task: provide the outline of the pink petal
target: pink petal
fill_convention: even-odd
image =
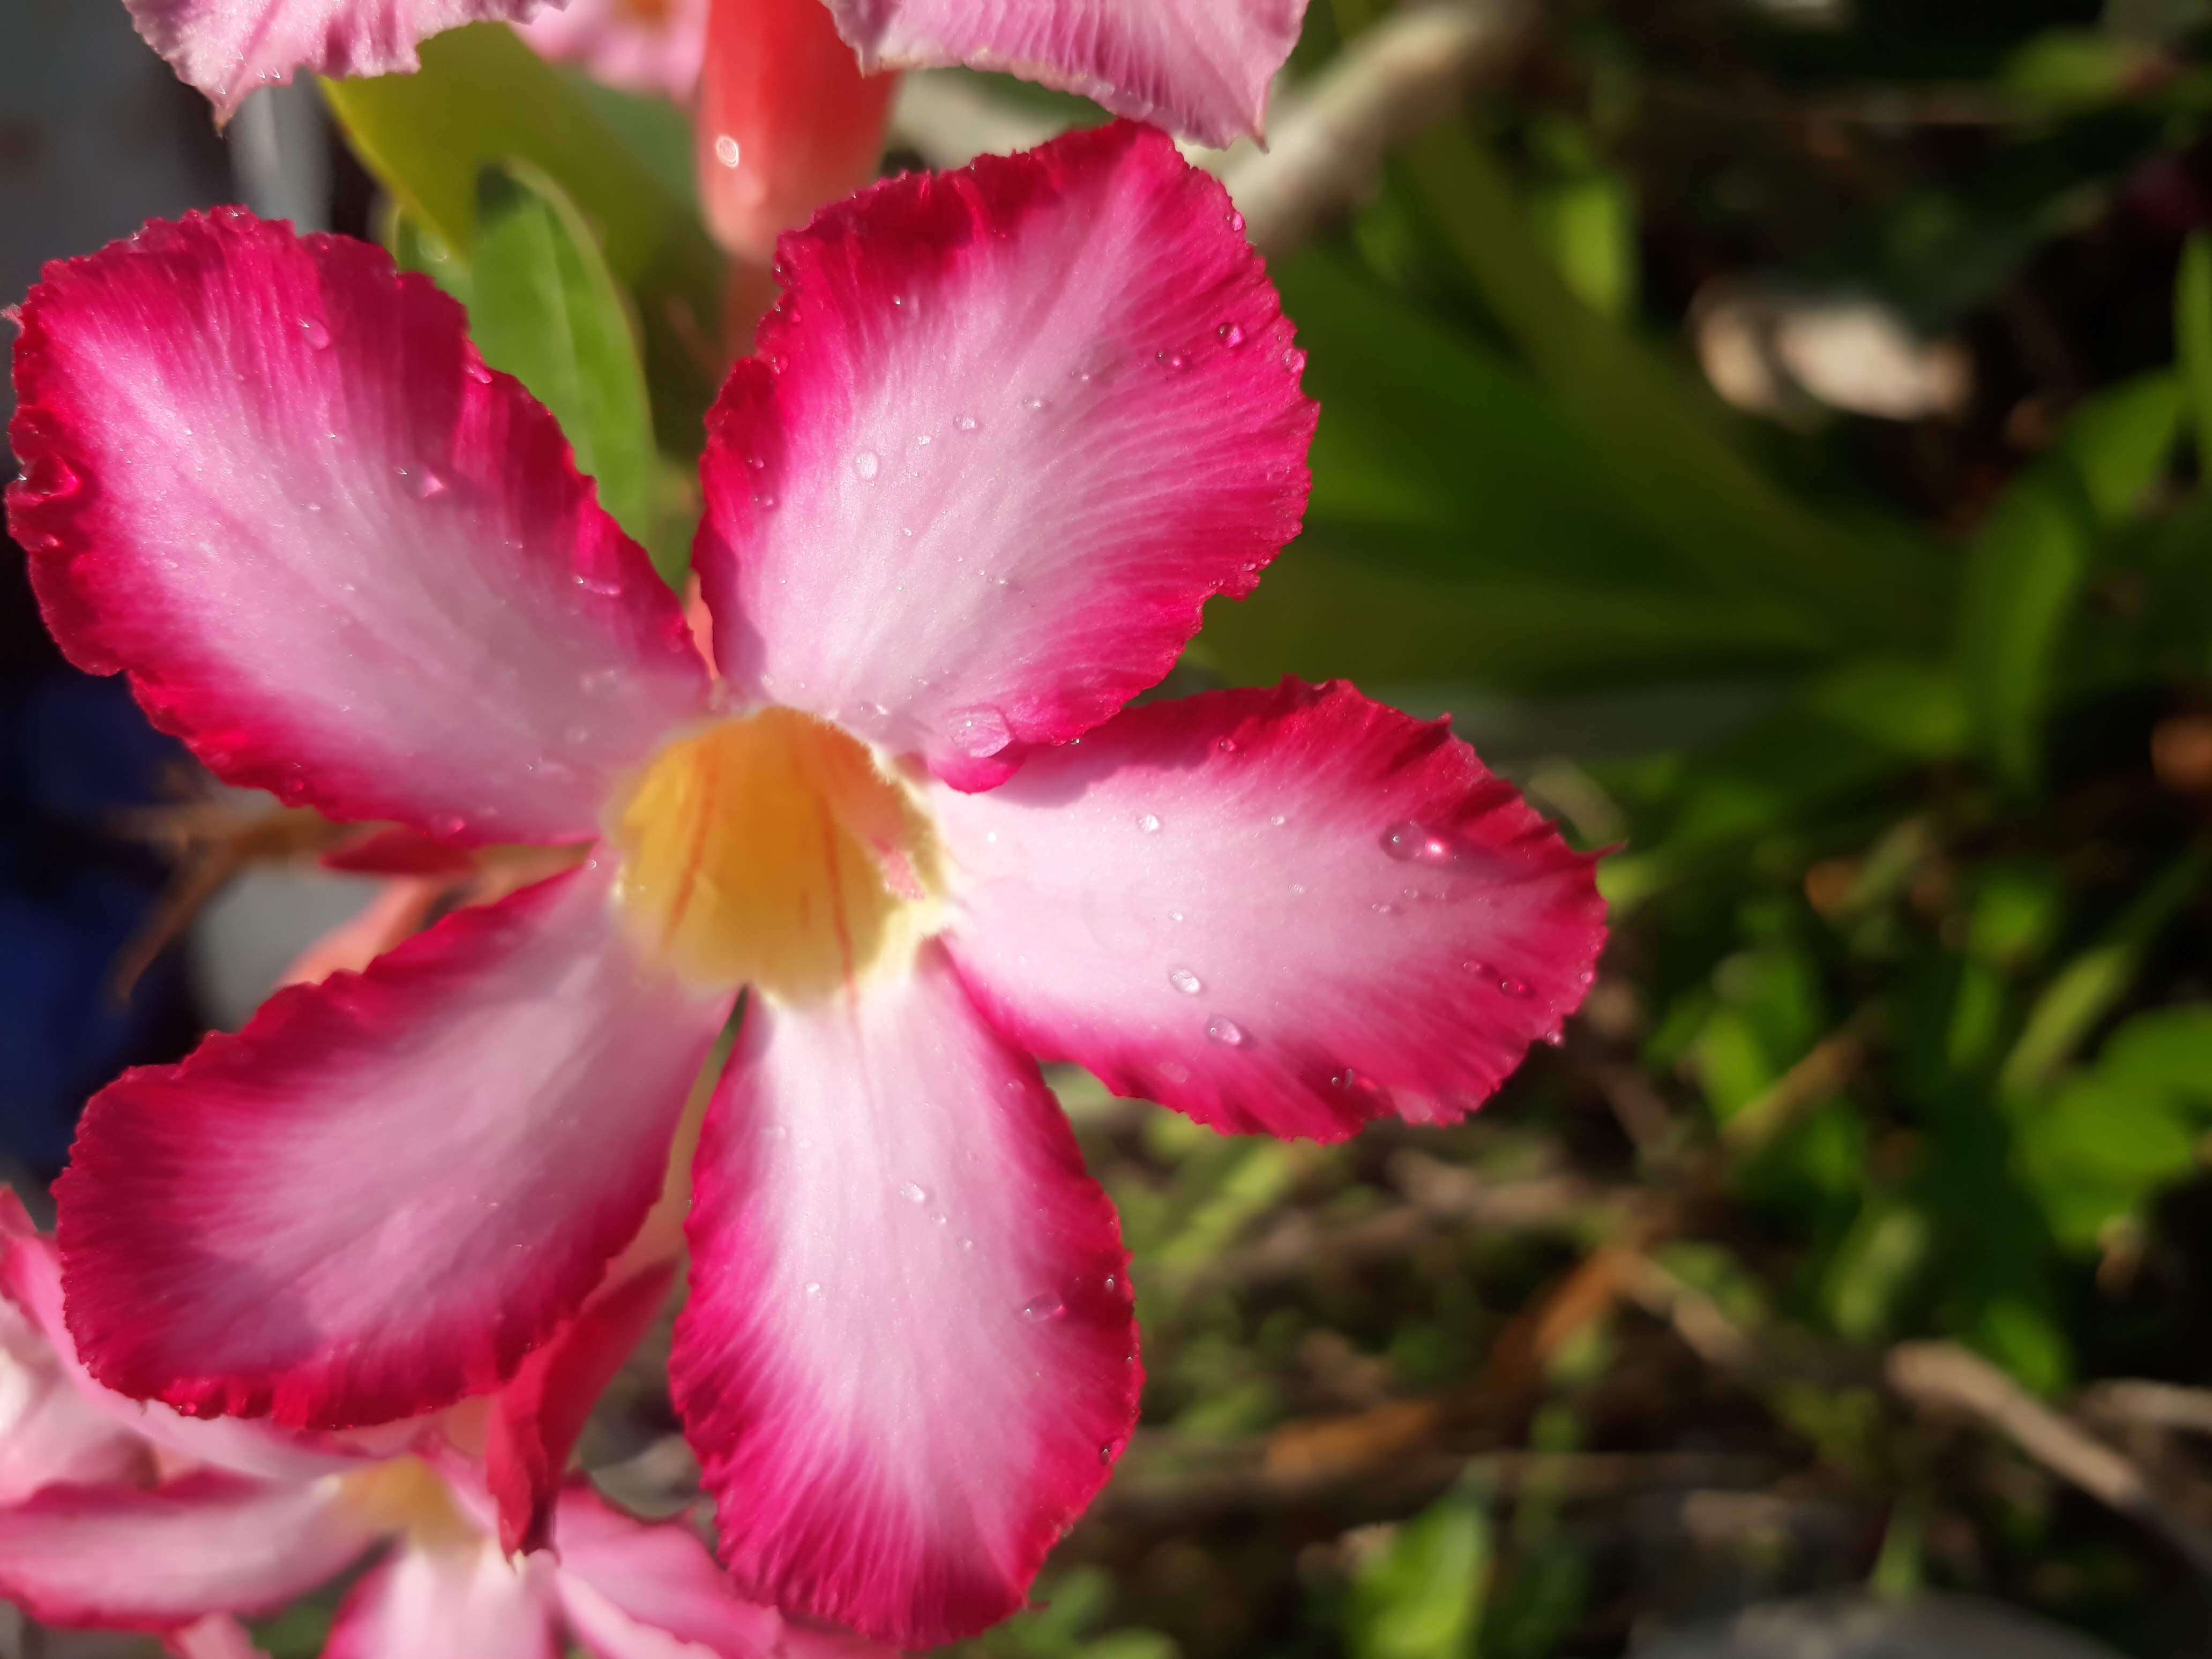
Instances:
[[[0,1200],[0,1310],[11,1306],[27,1320],[30,1335],[77,1407],[136,1450],[130,1468],[143,1468],[156,1450],[172,1462],[202,1465],[228,1474],[269,1480],[303,1481],[357,1466],[363,1454],[321,1437],[285,1431],[263,1421],[186,1419],[164,1405],[132,1400],[101,1386],[84,1366],[65,1323],[59,1262],[52,1240],[33,1231],[13,1195]],[[82,1473],[69,1478],[81,1481],[108,1478]]]
[[[433,34],[476,21],[526,19],[542,0],[125,0],[141,36],[175,68],[179,77],[207,95],[226,122],[249,93],[264,83],[289,82],[299,68],[337,77],[367,76],[418,70],[417,44]]]
[[[485,1453],[485,1481],[497,1505],[500,1544],[508,1554],[547,1547],[554,1502],[570,1454],[601,1394],[655,1320],[676,1278],[676,1262],[666,1259],[600,1288],[553,1338],[538,1349],[493,1401]]]
[[[1268,87],[1297,40],[1306,0],[827,0],[842,33],[870,65],[963,65],[1005,71],[1091,98],[1116,113],[1153,123],[1217,149],[1262,128]]]
[[[337,1483],[270,1484],[198,1473],[152,1492],[108,1486],[52,1486],[20,1505],[0,1510],[0,1594],[50,1625],[157,1629],[185,1625],[211,1613],[257,1613],[273,1610],[336,1574],[374,1542],[374,1526]]]
[[[981,1022],[938,951],[925,947],[910,976],[878,981],[857,996],[799,1009],[755,999],[706,1124],[696,1166],[691,1298],[678,1322],[671,1376],[676,1401],[717,1502],[725,1559],[742,1592],[911,1650],[968,1637],[1018,1609],[1043,1556],[1102,1485],[1134,1420],[1140,1378],[1125,1255],[1109,1200],[1085,1174],[1073,1136],[1033,1065]]]
[[[173,1659],[267,1659],[267,1656],[254,1644],[246,1629],[228,1615],[212,1615],[166,1634],[164,1645]]]
[[[986,797],[938,790],[933,805],[955,866],[958,914],[945,940],[963,978],[1003,1032],[1042,1057],[1080,1063],[1119,1093],[1161,1101],[1221,1130],[1336,1139],[1390,1112],[1417,1121],[1454,1121],[1498,1088],[1534,1040],[1555,1034],[1584,995],[1605,933],[1591,860],[1578,854],[1441,723],[1422,724],[1338,684],[1316,690],[1290,682],[1273,691],[1231,691],[1133,708],[1073,746],[1034,756],[1013,781]]]
[[[597,864],[452,917],[381,958],[365,973],[279,991],[239,1036],[212,1036],[182,1065],[131,1072],[92,1102],[58,1194],[70,1323],[93,1370],[113,1388],[199,1413],[270,1413],[284,1425],[333,1427],[393,1420],[499,1386],[586,1297],[653,1203],[686,1094],[729,1008],[730,998],[700,998],[637,961],[613,916],[606,868]]]
[[[698,81],[709,0],[665,0],[665,4],[640,4],[637,0],[569,0],[563,9],[543,10],[520,28],[525,40],[546,58],[575,64],[595,79],[624,91],[688,102]]]
[[[1299,526],[1316,406],[1299,392],[1291,326],[1218,183],[1188,166],[1163,135],[1122,123],[956,173],[892,179],[829,210],[779,247],[787,297],[762,327],[760,355],[737,366],[710,419],[699,565],[724,672],[745,692],[830,717],[892,753],[918,752],[957,786],[987,787],[1010,771],[1021,746],[1079,736],[1168,672],[1214,593],[1242,596]]]
[[[702,1650],[720,1659],[890,1659],[884,1650],[845,1633],[815,1630],[738,1595],[702,1542],[680,1522],[651,1524],[637,1520],[596,1496],[586,1481],[572,1481],[561,1497],[557,1519],[561,1560],[553,1583],[572,1633],[601,1659],[701,1659]]]
[[[676,601],[580,480],[556,425],[514,382],[486,369],[465,338],[461,307],[367,245],[290,231],[225,210],[148,228],[100,253],[51,266],[22,308],[12,441],[27,475],[9,490],[9,515],[50,627],[73,662],[96,674],[127,670],[148,712],[220,774],[346,819],[398,819],[448,840],[590,840],[613,784],[699,708],[705,682]]]
[[[0,1508],[19,1503],[43,1487],[58,1484],[137,1484],[154,1472],[149,1448],[83,1396],[40,1322],[39,1310],[28,1304],[16,1255],[41,1245],[18,1198],[0,1188]]]
[[[557,1659],[560,1654],[547,1576],[538,1561],[513,1564],[489,1538],[441,1538],[433,1546],[406,1544],[356,1586],[339,1611],[322,1659]]]

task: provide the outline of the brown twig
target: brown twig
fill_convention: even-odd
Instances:
[[[1912,1341],[1893,1349],[1885,1365],[1885,1376],[1894,1391],[1920,1408],[1963,1411],[1997,1430],[2041,1466],[2112,1509],[2160,1534],[2203,1577],[2212,1580],[2212,1534],[2177,1513],[2160,1498],[2135,1462],[2029,1394],[1996,1367],[1954,1343]]]

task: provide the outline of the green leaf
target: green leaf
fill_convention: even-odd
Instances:
[[[1346,1613],[1345,1643],[1352,1659],[1471,1659],[1475,1655],[1492,1558],[1492,1530],[1483,1506],[1474,1494],[1455,1491],[1398,1530],[1385,1547],[1363,1563],[1352,1587]]]
[[[2188,239],[2180,262],[2175,296],[2175,334],[2201,476],[2212,476],[2212,234],[2199,232]]]
[[[1309,355],[1307,385],[1323,406],[1312,456],[1315,487],[1304,538],[1271,572],[1252,600],[1213,607],[1199,654],[1237,680],[1263,684],[1291,672],[1401,682],[1443,680],[1516,690],[1594,686],[1806,664],[1827,648],[1820,630],[1757,595],[1716,592],[1651,526],[1557,400],[1480,341],[1422,314],[1370,277],[1328,252],[1310,250],[1277,263],[1273,271]]]
[[[1927,548],[1898,526],[1870,524],[1847,530],[1793,498],[1735,448],[1727,413],[1700,386],[1583,303],[1542,252],[1501,167],[1459,124],[1444,123],[1407,147],[1407,172],[1438,228],[1498,319],[1589,439],[1602,468],[1684,560],[1720,593],[1778,604],[1814,632],[1832,640],[1901,646],[1927,639],[1937,623],[1942,572]]]
[[[395,200],[386,201],[380,238],[400,270],[428,276],[443,291],[467,307],[472,297],[471,274],[466,261],[460,253],[425,227]]]
[[[2023,1103],[2042,1089],[2128,991],[2151,943],[2200,887],[2212,862],[2212,855],[2200,848],[2177,860],[2142,890],[2098,943],[2069,963],[2051,982],[2032,1008],[2000,1074],[2001,1092],[2008,1100]]]
[[[489,364],[514,376],[555,415],[575,451],[579,468],[596,481],[601,502],[632,538],[650,544],[654,538],[656,455],[644,373],[624,301],[581,215],[550,177],[526,163],[512,161],[486,168],[479,179],[477,236],[471,259],[471,331]],[[681,546],[666,562],[655,562],[672,585],[682,581]]]
[[[1960,611],[1960,661],[1975,721],[1999,775],[2018,788],[2032,788],[2039,779],[2043,725],[2055,696],[2061,647],[2105,532],[2130,514],[2167,465],[2178,428],[2180,390],[2173,375],[2158,373],[2124,384],[2088,400],[2076,413],[2057,449],[2020,477],[2000,500],[1972,549]]]
[[[362,163],[416,222],[454,249],[475,244],[478,175],[488,166],[514,159],[532,164],[560,185],[593,229],[615,279],[636,296],[659,444],[672,453],[696,456],[704,441],[702,419],[720,376],[717,339],[722,295],[721,264],[693,210],[561,75],[502,25],[486,24],[450,31],[423,43],[419,74],[324,82],[329,106]]]

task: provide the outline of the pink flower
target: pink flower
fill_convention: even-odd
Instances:
[[[677,1653],[727,1659],[860,1659],[875,1651],[854,1639],[787,1624],[775,1611],[737,1598],[703,1546],[679,1523],[644,1524],[605,1502],[579,1477],[560,1486],[556,1513],[559,1553],[512,1559],[499,1538],[481,1464],[453,1448],[445,1425],[427,1423],[384,1436],[385,1448],[284,1434],[260,1425],[195,1421],[108,1393],[83,1371],[63,1322],[56,1259],[10,1195],[0,1199],[0,1400],[28,1402],[0,1427],[0,1594],[52,1626],[159,1631],[183,1659],[250,1659],[255,1650],[234,1617],[274,1611],[380,1548],[383,1558],[347,1595],[325,1650],[325,1659],[555,1659],[562,1633],[601,1659],[666,1659]],[[24,1483],[27,1457],[46,1464],[45,1478]]]
[[[452,844],[568,843],[574,870],[446,920],[356,975],[289,989],[179,1066],[131,1073],[91,1103],[59,1200],[71,1329],[103,1382],[185,1409],[327,1428],[402,1418],[504,1385],[591,1290],[654,1202],[689,1088],[743,994],[744,1028],[706,1115],[690,1212],[691,1289],[672,1362],[677,1401],[718,1499],[726,1560],[747,1594],[909,1647],[964,1636],[1015,1610],[1047,1550],[1101,1486],[1134,1420],[1140,1380],[1124,1248],[1031,1054],[1071,1062],[1223,1130],[1336,1139],[1383,1115],[1445,1123],[1474,1108],[1580,1001],[1604,932],[1591,869],[1461,741],[1337,685],[1230,691],[1126,708],[1174,664],[1212,595],[1244,596],[1301,521],[1314,417],[1289,323],[1221,188],[1156,131],[1121,124],[950,175],[897,179],[831,209],[780,248],[786,297],[711,413],[697,557],[721,678],[710,684],[677,601],[599,507],[549,416],[468,346],[460,308],[359,243],[292,234],[226,210],[50,269],[21,311],[12,522],[54,635],[83,668],[128,673],[149,712],[222,775],[346,819],[399,821]]]
[[[1091,97],[1108,108],[1218,147],[1262,127],[1268,86],[1297,40],[1306,0],[826,0],[839,31],[870,70],[941,64],[1000,70]],[[559,0],[125,0],[141,34],[228,118],[246,94],[263,82],[288,81],[298,68],[331,76],[370,76],[416,69],[418,42],[445,29],[485,19],[515,21],[549,57],[579,59],[594,74],[619,86],[684,97],[696,74],[705,25],[705,0],[568,0],[565,16]]]
[[[709,0],[567,0],[564,7],[544,9],[519,27],[526,42],[550,60],[575,64],[597,80],[623,90],[688,103],[697,81],[705,40]]]
[[[1154,123],[1207,145],[1224,148],[1241,135],[1261,133],[1269,86],[1298,40],[1307,0],[826,0],[842,34],[868,68],[959,65],[1005,71],[1090,98],[1117,114]]]

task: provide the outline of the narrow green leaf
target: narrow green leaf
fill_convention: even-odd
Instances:
[[[574,87],[502,25],[480,25],[447,32],[423,43],[419,74],[324,82],[328,104],[365,167],[417,222],[453,249],[468,249],[475,241],[477,178],[486,166],[520,158],[558,183],[593,229],[615,279],[635,294],[642,325],[659,441],[671,453],[695,455],[703,443],[702,418],[720,376],[716,344],[722,293],[721,264],[694,212],[589,105]]]
[[[462,255],[427,228],[394,199],[385,202],[379,238],[400,270],[428,276],[440,289],[466,307],[471,300],[471,273]]]
[[[2180,390],[2173,376],[2160,373],[2124,384],[2090,399],[2077,411],[2057,449],[2018,478],[2000,500],[1972,548],[1960,610],[1960,660],[1974,720],[2000,775],[2017,787],[2031,788],[2039,778],[2043,725],[2058,684],[2059,653],[2104,534],[2130,514],[2167,464],[2178,428]]]
[[[1345,1642],[1352,1659],[1472,1659],[1475,1656],[1493,1552],[1491,1526],[1480,1501],[1472,1493],[1455,1491],[1401,1528],[1383,1548],[1363,1564],[1353,1583],[1346,1615]]]
[[[1650,521],[1718,591],[1786,603],[1809,626],[1836,639],[1905,646],[1928,638],[1936,625],[1943,574],[1927,549],[1897,526],[1841,528],[1793,498],[1735,447],[1718,401],[1578,299],[1538,245],[1501,167],[1458,123],[1443,123],[1406,148],[1407,171],[1448,244],[1538,374],[1582,426],[1601,459]]]
[[[2212,476],[2212,234],[2198,231],[2185,244],[2177,279],[2175,329],[2180,369],[2185,382],[2200,474]]]
[[[489,365],[516,376],[556,417],[575,451],[579,468],[596,480],[601,502],[630,536],[650,545],[653,538],[656,456],[645,378],[624,299],[581,216],[556,184],[539,168],[513,161],[485,168],[479,179],[476,240],[471,258],[471,332]],[[680,556],[659,566],[672,585],[682,580]]]
[[[2004,1098],[2015,1103],[2032,1100],[2126,994],[2151,943],[2200,887],[2212,865],[2212,854],[2200,848],[2179,859],[2139,893],[2104,937],[2054,977],[2033,1007],[2000,1074],[2000,1092]]]

